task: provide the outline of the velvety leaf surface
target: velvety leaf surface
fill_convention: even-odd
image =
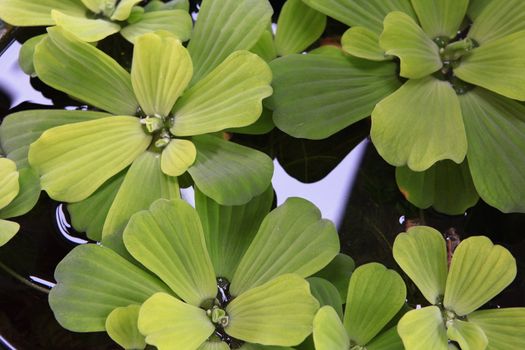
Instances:
[[[187,202],[177,200],[157,200],[148,211],[142,211],[132,216],[124,232],[124,244],[133,257],[158,276],[183,300],[190,304],[198,306],[205,300],[214,298],[217,293],[216,280],[212,265],[206,249],[201,223],[196,211]]]
[[[310,290],[313,296],[316,298],[320,305],[322,307],[327,305],[332,307],[337,313],[340,319],[344,318],[343,317],[343,310],[342,306],[343,302],[336,287],[333,284],[326,280],[318,277],[311,277],[307,279],[307,280],[310,285]]]
[[[19,191],[19,174],[15,162],[10,159],[6,158],[0,158],[0,209],[8,205],[17,195]]]
[[[194,76],[192,82],[197,82],[216,67],[235,51],[249,49],[256,43],[270,22],[273,11],[270,3],[266,0],[224,0],[219,2],[211,0],[204,0],[199,11],[199,18],[196,23],[191,41],[188,47],[194,64]]]
[[[40,79],[50,86],[89,104],[107,111],[113,114],[134,115],[138,106],[133,91],[129,73],[110,57],[90,44],[79,40],[64,30],[57,27],[48,28],[49,35],[35,49],[34,63],[36,71]]]
[[[281,10],[277,24],[277,29],[275,37],[275,44],[278,54],[281,56],[294,53],[299,53],[305,49],[321,36],[326,26],[326,16],[308,6],[300,0],[287,0]]]
[[[161,168],[163,173],[170,176],[179,176],[186,172],[190,166],[194,163],[197,153],[195,146],[191,141],[182,139],[172,139],[166,147],[162,150],[161,161]]]
[[[332,222],[322,218],[319,209],[311,203],[301,198],[288,198],[286,202],[271,212],[263,221],[257,234],[242,259],[231,282],[230,290],[233,295],[239,295],[249,289],[260,285],[280,275],[287,273],[294,273],[304,277],[309,276],[326,266],[339,251],[339,242],[336,229]]]
[[[223,205],[240,205],[246,203],[254,197],[259,195],[269,187],[273,171],[273,163],[268,156],[260,152],[211,135],[204,135],[191,138],[197,149],[197,157],[195,163],[188,170],[196,185],[204,194]]]
[[[239,295],[228,304],[226,311],[230,317],[230,324],[225,328],[226,333],[234,337],[246,341],[266,345],[294,346],[303,341],[312,331],[312,322],[315,314],[320,305],[310,293],[309,284],[302,278],[294,274],[284,274]]]
[[[445,308],[452,310],[460,316],[470,314],[498,294],[513,281],[516,275],[516,261],[508,250],[499,245],[495,245],[485,236],[475,236],[464,239],[456,249],[451,263],[445,293],[444,304]]]
[[[432,77],[428,77],[418,80],[409,80],[398,90],[377,104],[372,114],[372,121],[371,138],[380,155],[389,163],[396,166],[408,165],[409,168],[415,171],[423,171],[427,169],[439,160],[449,159],[459,164],[463,161],[467,150],[467,142],[458,99],[454,90],[448,82],[438,80]]]
[[[295,137],[314,139],[323,139],[364,118],[369,116],[376,103],[396,90],[400,85],[395,72],[397,66],[390,62],[372,62],[345,56],[341,51],[337,56],[317,55],[292,55],[275,60],[270,65],[274,75],[273,85],[274,91],[271,101],[276,126],[288,134]]]
[[[264,59],[268,63],[277,57],[277,55],[273,33],[269,30],[265,30],[262,34],[258,41],[250,48],[250,52],[252,52],[256,54],[260,57]]]
[[[236,51],[227,57],[223,62],[191,88],[178,100],[174,108],[174,121],[171,131],[176,136],[190,136],[219,131],[227,128],[247,126],[255,122],[262,112],[262,100],[272,94],[272,89],[270,85],[272,74],[267,64],[258,56],[247,51]]]
[[[366,350],[405,350],[404,346],[395,326],[388,330],[381,333],[377,336],[372,339],[366,346]]]
[[[1,219],[0,220],[0,247],[7,243],[10,239],[14,237],[19,230],[20,226],[18,223]]]
[[[230,350],[230,348],[228,344],[224,342],[220,341],[221,342],[215,341],[206,341],[197,349],[200,350]],[[243,349],[243,347],[240,348]]]
[[[474,323],[482,328],[488,339],[488,350],[509,349],[520,349],[525,348],[525,308],[505,308],[501,309],[476,311],[468,316],[468,321]]]
[[[379,45],[379,35],[368,28],[356,26],[349,29],[345,32],[341,39],[342,49],[353,56],[375,61],[383,61],[391,59],[391,57],[387,56],[384,51]]]
[[[434,0],[430,1],[426,0],[412,0],[411,2],[417,15],[422,27],[429,37],[433,38],[441,36],[445,36],[450,38],[454,38],[465,16],[469,4],[469,0]]]
[[[35,71],[33,62],[34,52],[36,45],[40,43],[48,34],[42,34],[33,37],[25,41],[20,49],[19,53],[18,62],[21,69],[28,75],[35,75]]]
[[[54,21],[51,17],[51,9],[56,9],[72,15],[82,16],[85,14],[86,8],[77,0],[41,0],[37,1],[17,0],[0,0],[0,17],[4,21],[15,26],[42,26],[53,25]]]
[[[436,306],[432,306],[410,311],[404,315],[398,323],[397,330],[403,342],[406,350],[449,350],[448,345],[447,332],[442,317],[440,309]]]
[[[472,50],[470,55],[464,57],[458,67],[453,72],[461,79],[472,84],[480,86],[497,93],[513,99],[525,101],[525,32],[523,31],[497,39],[488,42]]]
[[[186,87],[191,79],[193,70],[191,59],[188,52],[177,38],[150,33],[143,35],[135,41],[131,74],[131,80],[136,97],[144,113],[149,116],[158,115],[162,117],[167,117],[175,103]]]
[[[472,350],[485,349],[488,343],[488,339],[482,329],[477,325],[475,323],[467,322],[456,319],[452,322],[448,323],[447,334],[450,340],[456,341],[460,345],[462,350]]]
[[[104,331],[107,316],[116,308],[133,304],[140,304],[156,292],[163,291],[169,291],[167,287],[159,280],[117,254],[108,248],[92,244],[77,246],[59,263],[55,271],[55,278],[58,284],[50,291],[49,302],[57,320],[63,327],[71,331],[82,332]]]
[[[116,23],[102,19],[93,19],[76,16],[71,16],[56,10],[52,10],[51,15],[56,25],[83,41],[90,42],[95,42],[103,39],[111,35],[119,32],[121,27]]]
[[[144,349],[146,346],[145,337],[138,331],[138,320],[140,305],[130,305],[130,306],[115,308],[109,315],[106,320],[105,327],[107,332],[112,339],[125,349]]]
[[[35,171],[30,168],[23,168],[18,171],[18,184],[19,190],[17,196],[6,206],[0,208],[0,218],[8,218],[20,216],[30,211],[36,204],[40,195],[40,183],[39,178]],[[6,179],[0,175],[0,187]],[[0,193],[5,192],[4,188],[0,189]],[[0,158],[0,168],[2,167]]]
[[[192,19],[186,11],[178,10],[163,10],[144,13],[139,21],[126,26],[119,32],[122,36],[132,43],[134,43],[138,37],[146,33],[158,31],[167,31],[169,32],[182,41],[186,41],[190,38],[192,30]]]
[[[406,288],[404,282],[397,272],[386,269],[383,265],[376,263],[370,263],[359,267],[354,271],[350,280],[349,288],[346,302],[346,306],[344,318],[344,325],[351,340],[359,345],[364,346],[378,334],[379,332],[401,308],[405,301],[406,295]]]
[[[503,97],[483,89],[478,88],[460,96],[460,100],[468,141],[468,157],[470,170],[476,190],[486,202],[504,212],[525,212],[525,164],[519,156],[525,148],[525,108],[522,104]]]
[[[514,33],[525,30],[525,2],[519,0],[497,1],[478,1],[471,5],[471,9],[480,8],[485,5],[486,10],[480,11],[472,26],[469,31],[468,36],[476,40],[481,46],[490,41],[501,38]]]
[[[316,350],[348,350],[350,347],[350,340],[337,312],[331,306],[323,306],[317,313],[313,322],[313,337]]]
[[[130,16],[133,6],[134,6],[141,2],[141,0],[122,0],[120,1],[119,1],[115,9],[115,10],[111,16],[111,20],[118,21],[125,21]]]
[[[425,32],[420,28],[415,20],[405,13],[397,11],[389,14],[385,17],[384,24],[384,29],[379,38],[379,45],[384,49],[386,54],[398,56],[400,60],[400,75],[407,78],[414,79],[419,79],[438,71],[442,66],[442,62],[439,53],[439,48]]]
[[[144,132],[138,119],[133,117],[120,116],[110,117],[84,122],[65,125],[50,129],[43,133],[41,137],[31,145],[29,153],[29,161],[31,165],[41,176],[41,186],[53,199],[61,201],[74,202],[87,198],[108,179],[126,167],[148,147],[151,137]]]
[[[228,206],[220,205],[205,195],[197,189],[195,189],[195,206],[202,223],[206,244],[216,275],[231,280],[243,255],[248,248],[258,230],[261,223],[270,210],[274,197],[273,192],[273,188],[270,187],[260,195],[255,197],[244,205],[238,206]]]
[[[139,315],[138,325],[141,333],[145,335],[147,343],[156,346],[159,350],[178,349],[197,349],[213,332],[215,328],[204,310],[192,305],[183,302],[170,295],[163,293],[157,293],[147,300],[142,306]]]
[[[493,2],[493,0],[470,0],[468,9],[467,14],[472,20],[476,20],[483,10],[489,3]]]
[[[313,276],[319,277],[329,281],[336,287],[340,295],[342,303],[345,303],[348,289],[349,281],[352,274],[355,268],[355,263],[353,259],[349,256],[343,253],[339,253],[334,257],[332,261],[321,270],[314,274]]]
[[[393,256],[397,263],[416,285],[426,299],[432,304],[437,304],[442,298],[445,292],[448,269],[446,244],[442,235],[436,230],[430,227],[422,226],[414,226],[406,232],[400,234],[396,237],[393,248]]]

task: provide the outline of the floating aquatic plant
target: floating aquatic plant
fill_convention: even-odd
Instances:
[[[16,168],[16,165],[13,161],[6,158],[0,158],[0,215],[2,209],[9,205],[18,194],[19,190],[19,175]],[[8,242],[18,231],[20,226],[16,223],[8,220],[0,219],[0,246],[1,246]]]

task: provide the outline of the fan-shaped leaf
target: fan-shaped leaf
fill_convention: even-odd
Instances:
[[[405,350],[404,346],[395,326],[388,330],[381,333],[372,339],[366,346],[366,350]]]
[[[8,205],[17,195],[19,191],[19,174],[15,162],[10,159],[6,158],[0,158],[0,209]]]
[[[323,306],[317,313],[313,322],[313,337],[316,350],[346,350],[350,348],[350,340],[342,323],[336,311],[331,306]]]
[[[35,76],[35,71],[33,59],[36,45],[40,43],[48,34],[42,34],[33,37],[24,42],[24,43],[20,49],[19,53],[18,62],[21,69],[28,75]]]
[[[343,310],[342,306],[343,302],[336,287],[333,284],[326,280],[318,277],[311,277],[306,280],[309,282],[312,295],[317,299],[321,307],[328,305],[332,307],[337,313],[340,319],[344,318],[343,317]]]
[[[52,10],[51,14],[55,24],[66,30],[71,34],[83,41],[90,42],[94,42],[99,41],[111,35],[120,31],[121,27],[116,23],[103,19],[93,19],[77,16],[71,16],[56,10]]]
[[[449,350],[448,344],[447,333],[442,317],[440,309],[436,306],[432,306],[410,311],[404,315],[398,323],[397,330],[403,342],[406,350]]]
[[[391,57],[386,55],[383,49],[379,45],[379,35],[365,27],[356,26],[351,28],[346,31],[341,39],[342,49],[353,56],[375,61],[383,61],[391,59]]]
[[[164,10],[144,13],[139,21],[124,27],[120,32],[122,36],[132,43],[134,43],[138,37],[146,33],[158,31],[167,31],[182,41],[186,41],[190,38],[192,29],[192,19],[186,11],[178,10]]]
[[[0,218],[8,218],[20,216],[30,211],[36,204],[40,195],[40,184],[39,177],[33,169],[29,168],[19,169],[18,183],[19,187],[18,195],[6,206],[0,209]],[[0,183],[3,182],[0,177]]]
[[[53,25],[54,21],[51,17],[51,10],[55,9],[71,15],[84,16],[86,9],[79,0],[41,0],[37,1],[17,0],[0,0],[0,17],[4,21],[15,26],[42,26]]]
[[[8,241],[14,237],[19,230],[20,229],[20,225],[18,223],[1,219],[0,220],[0,247],[7,243]]]
[[[411,2],[418,17],[422,27],[427,34],[432,38],[443,36],[450,38],[454,38],[465,16],[469,4],[469,0],[434,0],[430,1],[424,0],[412,0]]]
[[[456,319],[451,322],[447,322],[447,334],[450,340],[456,341],[460,345],[462,350],[477,350],[486,349],[488,343],[488,339],[483,331],[479,326],[474,323],[462,321],[458,319]]]
[[[115,10],[111,16],[111,20],[118,21],[125,21],[130,15],[133,7],[142,1],[140,0],[122,0],[120,1],[119,1],[115,9]]]
[[[330,282],[338,289],[342,302],[345,303],[347,294],[349,281],[352,274],[355,268],[355,262],[350,256],[340,253],[335,256],[333,260],[321,270],[314,274],[314,276],[323,278]]]
[[[120,307],[113,310],[106,319],[105,327],[107,332],[113,340],[125,349],[135,350],[136,349],[144,349],[146,346],[145,337],[138,331],[138,320],[140,305],[132,305],[125,307]]]
[[[197,349],[200,350],[230,350],[230,348],[228,344],[224,342],[220,341],[206,341]],[[244,349],[242,346],[240,349]]]
[[[167,146],[163,149],[161,159],[161,168],[164,174],[171,176],[179,176],[186,172],[188,169],[195,161],[197,152],[195,146],[191,141],[182,139],[172,139]]]
[[[474,323],[482,328],[488,339],[488,350],[507,349],[520,349],[525,348],[525,308],[503,308],[505,309],[485,310],[476,311],[468,316],[468,321]]]

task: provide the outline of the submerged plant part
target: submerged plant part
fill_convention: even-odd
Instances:
[[[455,250],[449,270],[447,260],[447,252],[444,238],[439,232],[429,227],[416,226],[397,236],[393,249],[393,254],[396,261],[412,280],[432,306],[410,311],[401,318],[398,325],[398,331],[407,350],[426,349],[445,350],[449,349],[449,340],[457,342],[462,349],[521,349],[525,347],[525,308],[507,308],[491,310],[477,310],[500,292],[513,281],[516,275],[516,262],[508,250],[498,245],[494,245],[488,238],[480,236],[471,237],[463,240]]]
[[[445,160],[468,167],[466,177],[458,164],[454,172],[459,179],[455,186],[465,188],[468,198],[461,207],[444,208],[444,212],[457,213],[476,202],[477,197],[472,188],[488,203],[505,212],[525,212],[525,164],[522,160],[525,143],[525,108],[519,101],[525,100],[525,15],[525,3],[519,0],[495,1],[440,0],[436,1],[382,0],[303,0],[309,6],[350,26],[342,39],[343,53],[326,55],[293,55],[272,61],[274,94],[271,105],[274,109],[274,121],[279,128],[295,137],[322,139],[369,115],[372,119],[371,136],[374,144],[384,159],[394,166],[404,166],[402,172],[423,172]],[[419,179],[404,184],[409,200],[423,180]],[[447,182],[434,178],[442,172],[431,168],[433,174],[426,178],[432,188]],[[441,197],[429,201],[446,202]],[[417,205],[427,200],[414,200]]]
[[[206,349],[212,347],[222,349],[251,348],[249,343],[270,345],[291,346],[298,344],[312,332],[312,321],[319,304],[311,294],[308,284],[304,278],[322,269],[337,255],[340,246],[334,224],[321,218],[318,209],[306,200],[291,198],[267,215],[273,198],[272,188],[243,206],[221,206],[197,191],[196,210],[181,200],[157,200],[149,210],[137,213],[130,220],[124,233],[124,243],[131,256],[149,271],[137,266],[106,247],[90,244],[77,247],[58,265],[55,276],[58,283],[51,292],[49,301],[58,321],[67,329],[83,332],[107,330],[113,338],[123,344],[122,334],[136,335],[143,334],[147,343],[162,349]],[[114,336],[113,329],[119,329],[118,336]]]

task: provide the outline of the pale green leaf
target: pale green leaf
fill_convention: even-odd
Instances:
[[[396,72],[396,65],[390,62],[372,62],[346,56],[340,50],[337,55],[291,55],[272,61],[271,66],[274,76],[272,84],[275,92],[271,98],[274,121],[277,127],[293,137],[315,139],[323,139],[368,116],[378,102],[395,91],[400,85]]]
[[[468,152],[467,156],[474,184],[478,192],[484,201],[504,212],[525,212],[525,164],[522,160],[521,154],[525,148],[525,105],[480,88],[476,88],[459,97],[468,140]]]
[[[319,307],[318,303],[310,293],[309,286],[304,279],[294,274],[285,274],[239,295],[228,304],[226,311],[230,317],[230,323],[225,329],[227,334],[239,339],[250,342],[267,345],[294,346],[303,341],[312,331],[312,324],[314,316]]]
[[[33,62],[34,52],[36,45],[40,43],[48,35],[42,34],[31,38],[24,42],[24,43],[20,49],[19,53],[18,62],[21,69],[28,75],[35,75],[35,71]]]
[[[484,310],[474,312],[468,316],[468,321],[474,323],[482,328],[488,339],[488,350],[519,349],[525,348],[525,308],[502,308],[504,309]]]
[[[470,19],[474,20],[475,21],[482,12],[487,5],[494,2],[493,0],[470,0],[468,9],[467,13]],[[503,1],[498,1],[501,3],[505,2],[505,0],[501,0]]]
[[[161,165],[162,172],[170,176],[179,176],[186,172],[190,166],[194,163],[197,153],[195,146],[191,141],[182,139],[172,139],[162,152]]]
[[[346,350],[350,349],[350,340],[342,323],[336,311],[331,306],[323,306],[317,313],[313,322],[313,337],[316,350]]]
[[[176,101],[182,94],[191,79],[193,69],[191,59],[188,52],[177,38],[166,36],[162,36],[152,33],[140,36],[135,42],[131,75],[133,89],[140,105],[145,114],[149,116],[156,116],[167,117]]]
[[[265,30],[262,34],[258,41],[250,48],[250,52],[252,52],[256,54],[262,58],[267,62],[271,61],[277,57],[276,47],[275,46],[273,34],[270,30]]]
[[[386,15],[393,11],[402,11],[408,14],[415,19],[416,17],[409,0],[354,0],[350,1],[332,0],[302,0],[309,6],[351,27],[358,26],[366,27],[379,35],[383,28],[383,20]]]
[[[100,13],[107,8],[115,7],[114,6],[117,1],[115,0],[80,0],[84,5],[87,8],[92,12],[96,14]]]
[[[393,256],[397,263],[416,285],[426,299],[432,304],[436,304],[442,300],[445,290],[448,269],[446,245],[443,236],[436,230],[430,227],[422,226],[414,226],[405,233],[401,233],[396,237],[393,248]]]
[[[432,206],[438,211],[450,215],[459,215],[465,213],[465,210],[475,205],[479,199],[479,196],[474,185],[467,162],[465,161],[459,165],[449,160],[444,160],[436,163],[426,171],[422,172],[416,172],[412,171],[407,167],[398,167],[396,170],[396,179],[400,190],[408,201],[420,208],[427,208]]]
[[[484,6],[475,19],[468,33],[469,37],[475,39],[477,43],[482,46],[490,41],[501,38],[514,33],[525,30],[525,2],[518,0],[500,0],[484,2],[479,0],[473,4],[478,7]]]
[[[314,274],[314,276],[323,278],[330,282],[338,289],[342,302],[345,303],[347,294],[349,281],[352,274],[355,268],[355,263],[353,259],[349,256],[342,253],[338,253],[330,263],[321,270]]]
[[[158,276],[182,299],[190,304],[198,306],[204,301],[215,297],[217,293],[216,279],[211,261],[207,252],[200,220],[196,211],[187,203],[179,199],[169,200],[157,200],[148,211],[142,211],[132,216],[124,232],[124,244],[133,257]]]
[[[447,323],[447,334],[449,339],[457,342],[460,346],[462,350],[482,350],[486,349],[488,342],[487,337],[483,331],[479,326],[474,323],[464,321],[457,319]]]
[[[266,134],[270,132],[275,126],[273,122],[273,112],[267,108],[264,108],[263,104],[263,110],[261,116],[252,124],[245,127],[233,128],[229,128],[225,131],[236,134],[259,135]]]
[[[210,135],[203,135],[191,138],[197,149],[197,157],[195,163],[188,170],[196,185],[204,194],[223,205],[241,205],[264,192],[270,184],[273,171],[273,162],[266,154]]]
[[[359,267],[354,271],[350,280],[349,288],[346,302],[346,306],[344,318],[344,325],[351,340],[359,345],[364,346],[377,335],[380,331],[397,313],[401,308],[405,301],[406,295],[406,288],[402,278],[398,273],[393,270],[386,269],[386,267],[377,263],[370,263]]]
[[[415,171],[424,171],[440,160],[449,159],[459,164],[464,160],[467,149],[467,142],[458,97],[449,82],[429,77],[418,80],[408,80],[400,89],[377,104],[372,114],[372,121],[371,138],[380,155],[389,163],[396,166],[408,165],[409,168]]]
[[[0,209],[6,207],[17,195],[19,191],[19,174],[15,162],[10,159],[6,158],[0,158]]]
[[[24,168],[29,166],[27,156],[30,144],[37,140],[41,135],[45,131],[56,126],[73,123],[93,120],[110,116],[106,113],[89,111],[65,110],[28,110],[11,114],[4,118],[0,127],[0,141],[1,147],[6,153],[8,157],[16,162],[18,168]]]
[[[454,69],[454,74],[461,79],[472,84],[480,86],[497,93],[513,99],[525,101],[525,31],[521,31],[498,39],[492,40],[472,50],[470,54],[464,57],[457,68]]]
[[[112,339],[125,349],[135,350],[138,349],[143,350],[146,346],[145,337],[138,331],[138,320],[140,305],[131,305],[129,306],[116,308],[109,314],[106,320],[105,327],[107,332]]]
[[[51,17],[51,10],[55,9],[71,15],[84,16],[86,9],[80,1],[76,0],[40,0],[36,1],[18,0],[0,0],[0,17],[4,21],[15,26],[44,26],[53,25],[54,21]]]
[[[343,302],[336,287],[333,284],[326,280],[318,277],[311,277],[306,280],[309,282],[312,295],[317,299],[321,307],[328,305],[332,307],[337,313],[337,314],[341,320],[343,317],[343,310],[342,306]]]
[[[123,28],[120,33],[122,36],[132,43],[134,43],[138,37],[144,34],[157,31],[167,31],[182,41],[186,41],[190,38],[192,30],[192,20],[190,16],[186,11],[178,10],[164,10],[144,13],[139,21],[128,25]]]
[[[18,223],[1,219],[0,220],[0,247],[4,245],[16,235],[20,228],[20,226]]]
[[[238,349],[241,350],[294,350],[294,348],[277,346],[265,345],[249,343],[245,343]]]
[[[308,6],[300,0],[287,0],[281,10],[277,24],[277,29],[275,37],[275,44],[278,55],[283,56],[289,54],[301,52],[318,39],[324,31],[326,24],[326,16]]]
[[[29,168],[23,168],[18,171],[19,173],[18,180],[19,188],[18,195],[6,206],[0,209],[0,218],[8,218],[20,216],[30,211],[36,204],[39,198],[41,189],[40,188],[40,184],[39,177],[33,169]],[[1,178],[0,182],[3,182]]]
[[[115,21],[125,21],[130,15],[134,6],[141,2],[141,0],[122,0],[118,2],[118,4],[110,18]]]
[[[436,306],[432,306],[410,311],[405,314],[398,323],[397,330],[402,340],[406,350],[449,350],[448,344],[447,332],[442,317],[440,309]]]
[[[236,51],[230,55],[218,66],[205,77],[188,90],[184,94],[177,102],[174,108],[174,122],[170,130],[176,136],[189,136],[203,134],[223,130],[227,128],[247,126],[255,122],[260,116],[262,112],[262,100],[273,93],[270,84],[272,77],[271,71],[266,63],[258,56],[247,51]]]
[[[228,206],[220,205],[205,195],[197,189],[195,189],[195,206],[201,220],[203,227],[205,239],[209,254],[217,276],[223,277],[231,281],[234,273],[242,257],[256,234],[263,219],[269,212],[274,198],[273,189],[271,186],[260,195],[255,197],[246,204],[238,206]]]
[[[214,332],[215,328],[204,310],[192,305],[184,303],[170,295],[163,293],[157,293],[147,300],[142,306],[139,315],[138,325],[141,333],[145,335],[147,343],[156,346],[159,350],[178,349],[196,349]]]
[[[134,115],[138,106],[133,91],[129,73],[110,57],[90,44],[79,40],[67,32],[57,27],[48,28],[49,35],[35,49],[34,63],[37,74],[45,83],[74,97],[114,114]]]
[[[91,42],[99,41],[115,33],[119,32],[121,28],[119,24],[102,19],[93,19],[82,17],[68,15],[56,10],[51,10],[52,17],[56,24],[82,41]]]
[[[322,219],[319,209],[314,205],[306,200],[299,198],[288,198],[285,203],[272,211],[263,221],[256,236],[243,257],[237,269],[231,282],[230,290],[234,295],[238,295],[249,289],[260,285],[280,275],[287,273],[294,273],[304,277],[309,276],[326,266],[336,255],[339,251],[339,241],[336,229],[333,223],[326,219]]]
[[[29,152],[29,161],[31,165],[41,176],[41,186],[53,199],[61,201],[74,202],[82,200],[88,197],[108,179],[125,168],[147,148],[152,138],[144,132],[138,118],[121,116],[119,117],[110,117],[56,127],[48,130],[35,142],[31,146]]]
[[[464,239],[456,249],[451,263],[445,291],[444,305],[447,309],[452,310],[460,316],[466,315],[474,311],[494,297],[513,281],[517,272],[516,261],[508,250],[499,245],[494,245],[489,238],[482,236],[475,236]]]
[[[49,302],[51,307],[58,322],[66,329],[78,332],[85,332],[104,331],[107,316],[116,308],[133,304],[141,304],[154,293],[169,290],[163,283],[134,264],[126,260],[108,248],[93,244],[89,244],[76,247],[59,263],[55,271],[55,278],[57,285],[50,291]]]
[[[230,350],[230,348],[228,344],[224,342],[220,341],[206,341],[196,350]],[[243,347],[240,348],[243,349]]]
[[[402,12],[392,12],[385,17],[384,24],[384,30],[380,36],[379,41],[380,46],[384,49],[386,54],[398,56],[400,60],[400,75],[407,78],[414,79],[419,79],[427,76],[439,70],[443,66],[439,52],[439,48],[435,42],[421,29],[412,17]]]
[[[273,11],[268,0],[224,0],[219,2],[212,0],[204,0],[201,5],[191,42],[188,47],[192,58],[195,70],[192,82],[196,83],[210,72],[222,62],[234,51],[250,49],[258,40],[270,22]]]
[[[375,61],[382,61],[389,60],[392,58],[386,55],[383,49],[379,45],[379,35],[365,27],[356,26],[349,29],[344,33],[341,39],[341,44],[344,51],[354,56]]]
[[[454,38],[465,16],[470,0],[413,0],[411,2],[418,17],[422,27],[429,37],[433,38],[438,37],[443,37]]]
[[[372,339],[366,346],[366,350],[405,350],[404,346],[395,326],[388,330],[381,333],[377,336]]]

